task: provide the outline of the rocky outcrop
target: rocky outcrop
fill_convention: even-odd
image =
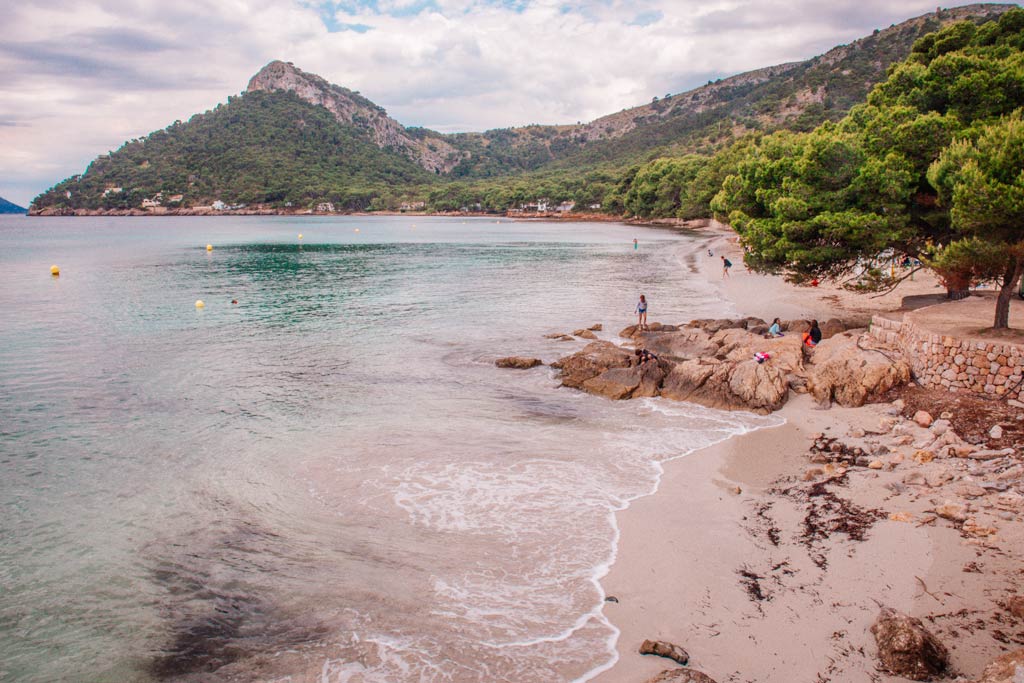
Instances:
[[[659,395],[673,400],[688,401],[719,409],[735,409],[766,413],[779,409],[787,402],[790,391],[812,391],[822,404],[835,400],[843,405],[858,405],[900,383],[909,381],[909,365],[883,352],[860,346],[861,333],[847,330],[821,342],[806,362],[799,334],[767,339],[757,331],[765,322],[757,317],[732,320],[718,319],[696,320],[682,327],[652,322],[647,330],[630,325],[619,333],[634,345],[654,353],[659,360],[642,370],[632,367],[633,353],[606,341],[595,342],[552,365],[562,370],[562,384],[616,400]],[[837,320],[830,326],[835,330],[845,326]]]
[[[975,683],[1019,683],[1024,680],[1024,649],[1018,649],[997,658],[986,667],[981,676]]]
[[[615,400],[657,396],[664,377],[664,372],[656,362],[648,362],[641,366],[627,367],[617,367],[609,369],[583,383],[583,389],[590,393]]]
[[[632,354],[610,342],[604,341],[596,341],[590,343],[578,352],[552,363],[552,367],[561,370],[561,385],[578,389],[585,389],[585,383],[612,368],[628,368],[631,362]]]
[[[494,364],[500,368],[523,369],[529,369],[543,364],[542,359],[516,356],[510,356],[497,359]]]
[[[945,671],[948,664],[948,652],[944,645],[926,629],[920,620],[901,613],[891,608],[883,608],[870,631],[874,635],[883,667],[891,673],[914,680],[924,681],[929,680]]]
[[[689,660],[689,656],[685,649],[675,644],[664,641],[648,640],[643,641],[639,649],[639,653],[643,655],[649,654],[663,657],[671,659],[682,665],[686,665]]]
[[[881,395],[895,386],[909,382],[911,377],[909,364],[904,360],[882,351],[862,346],[859,341],[865,336],[856,331],[847,331],[821,342],[813,351],[812,362],[813,366],[807,376],[807,389],[821,405],[830,405],[833,401],[847,407],[857,407],[862,405],[871,397]]]
[[[246,92],[280,90],[293,92],[304,101],[325,107],[341,123],[356,126],[368,131],[375,143],[382,149],[395,149],[430,172],[447,173],[462,160],[464,155],[439,135],[411,137],[403,125],[388,116],[385,110],[357,93],[333,84],[318,76],[302,71],[289,62],[273,61],[266,65],[249,82]]]

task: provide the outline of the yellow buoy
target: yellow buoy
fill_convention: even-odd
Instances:
[[[197,300],[195,303],[195,307],[198,309],[201,309],[205,307],[205,303],[201,300]]]
[[[50,269],[51,274],[54,276],[59,276],[60,272],[60,268],[56,265],[52,265]]]
[[[298,239],[301,240],[303,239],[303,234],[301,233],[298,234]]]
[[[213,246],[211,244],[207,244],[206,247],[206,249],[208,252],[213,250]]]

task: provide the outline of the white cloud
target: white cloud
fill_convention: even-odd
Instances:
[[[585,121],[720,77],[768,65],[806,58],[899,21],[934,9],[934,2],[907,0],[898,6],[879,0],[841,0],[833,3],[738,0],[489,0],[182,0],[169,4],[159,0],[54,0],[39,8],[26,3],[8,10],[0,62],[0,195],[22,204],[63,177],[82,171],[91,159],[129,140],[206,109],[244,89],[250,76],[272,59],[282,59],[368,96],[405,125],[421,125],[448,132],[529,124]]]

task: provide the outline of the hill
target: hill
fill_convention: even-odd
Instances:
[[[0,198],[0,214],[23,214],[28,211],[24,208],[16,205],[1,197]]]
[[[906,57],[917,38],[950,23],[966,19],[981,24],[1014,6],[984,4],[937,11],[888,28],[814,58],[745,73],[581,124],[498,129],[480,133],[443,134],[423,128],[406,128],[366,97],[282,61],[271,62],[251,79],[245,92],[214,109],[129,143],[93,161],[83,174],[61,182],[32,201],[31,213],[143,209],[157,211],[215,206],[294,210],[321,207],[339,210],[392,209],[422,201],[437,210],[464,206],[501,211],[524,199],[541,196],[595,206],[616,185],[629,166],[663,156],[712,153],[747,133],[785,128],[806,131],[827,120],[838,120],[884,78],[890,65]]]

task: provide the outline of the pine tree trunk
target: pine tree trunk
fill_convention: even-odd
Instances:
[[[1017,285],[1024,271],[1024,257],[1015,257],[1010,260],[1003,278],[997,298],[994,329],[1007,329],[1009,325],[1009,307]]]

